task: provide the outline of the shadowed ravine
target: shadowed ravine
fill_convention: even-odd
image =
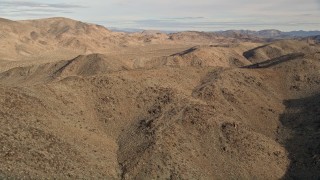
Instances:
[[[289,137],[282,137],[283,142],[286,148],[289,153],[289,158],[291,162],[285,175],[283,179],[320,179],[320,94],[300,99],[293,99],[284,101],[284,105],[286,106],[286,110],[284,114],[281,115],[281,121],[283,128],[280,134],[290,134]]]

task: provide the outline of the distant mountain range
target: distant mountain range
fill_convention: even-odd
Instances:
[[[242,38],[247,36],[248,38],[251,37],[277,39],[289,38],[293,38],[295,37],[300,38],[314,36],[320,36],[320,31],[302,31],[304,30],[297,31],[293,31],[285,32],[274,29],[269,29],[265,30],[258,31],[246,30],[232,30],[220,31],[210,32],[222,36],[233,37],[237,38],[242,37]],[[124,32],[128,33],[141,32],[145,32],[149,30],[140,29],[124,28],[119,28],[111,27],[110,30],[117,32]],[[160,32],[168,34],[173,33],[179,32],[177,31],[157,31]]]
[[[150,32],[155,31],[167,34],[179,32],[180,31],[176,31],[162,30],[149,30],[134,28],[124,28],[110,27],[106,27],[110,30],[114,32],[122,32],[129,33],[144,32]]]
[[[315,36],[320,35],[320,31],[301,31],[303,30],[297,31],[283,32],[278,30],[272,29],[268,29],[270,30],[253,31],[249,30],[231,30],[215,32],[218,34],[224,36],[232,37],[245,36],[251,37],[254,36],[261,38],[273,38],[271,39],[280,38],[278,39],[287,38],[291,38],[295,37],[299,38],[304,37]]]
[[[313,36],[310,38],[316,42],[316,43],[320,43],[320,35],[316,35],[318,36]]]

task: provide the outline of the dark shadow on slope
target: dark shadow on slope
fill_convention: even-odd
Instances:
[[[247,51],[243,53],[243,56],[248,59],[249,59],[255,55],[256,50],[261,49],[259,48],[263,48],[269,46],[269,44],[265,44],[267,45],[263,45],[255,48]]]
[[[71,60],[65,61],[65,64],[53,73],[53,74],[57,76],[61,74],[65,68],[66,69],[72,62],[81,57],[81,55],[80,55]]]
[[[289,153],[290,164],[286,173],[283,179],[311,179],[320,180],[320,94],[319,94],[305,98],[289,100],[284,101],[286,108],[285,113],[281,115],[281,119],[282,127],[279,133],[279,140],[282,142]]]
[[[256,68],[267,68],[283,63],[288,61],[297,59],[298,58],[302,58],[306,55],[303,53],[293,53],[285,55],[275,58],[269,60],[254,64],[242,67],[243,68],[255,69]]]
[[[196,45],[195,47],[193,47],[184,51],[180,52],[170,55],[171,56],[182,56],[193,52],[197,50],[197,49]]]

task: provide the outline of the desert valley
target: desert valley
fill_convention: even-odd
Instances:
[[[131,33],[114,32],[102,26],[64,18],[50,18],[46,19],[17,21],[0,18],[0,179],[218,179],[320,179],[320,36],[296,37],[290,36],[278,37],[266,35],[268,33],[274,34],[279,32],[245,33],[239,31],[211,32],[201,32],[191,31],[171,33],[164,33],[156,31],[147,31]]]

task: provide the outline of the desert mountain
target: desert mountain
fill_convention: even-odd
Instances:
[[[229,37],[233,37],[237,38],[244,37],[251,38],[249,37],[264,38],[275,38],[280,37],[282,32],[278,30],[264,30],[260,31],[242,30],[226,30],[228,31],[224,31],[216,32],[216,33],[221,35],[224,36]]]
[[[62,51],[71,53],[69,54],[87,53],[93,50],[101,51],[102,49],[107,48],[112,49],[118,42],[109,42],[116,39],[112,37],[118,34],[113,34],[108,30],[101,26],[84,23],[64,18],[51,18],[49,19],[44,19],[40,20],[8,22],[9,21],[1,21],[1,32],[2,48],[11,51],[3,51],[1,59],[6,60],[14,60],[21,58],[36,56],[46,53],[59,54],[58,52]]]
[[[50,58],[46,61],[55,60],[70,59],[75,57],[80,54],[101,53],[110,53],[122,51],[127,48],[139,46],[159,44],[190,44],[201,44],[202,40],[212,44],[231,41],[231,38],[220,37],[209,33],[191,32],[178,33],[170,35],[156,31],[146,31],[139,33],[133,33],[129,34],[117,32],[112,32],[104,27],[98,25],[85,23],[65,18],[51,18],[47,19],[32,20],[20,21],[14,21],[3,19],[0,22],[0,30],[1,48],[7,50],[0,52],[1,57],[0,61],[18,61],[16,60],[29,61],[41,60],[44,58]]]
[[[320,175],[320,125],[320,94],[320,46],[307,40],[285,40],[268,43],[255,39],[228,37],[199,32],[184,32],[167,35],[157,32],[149,32],[125,34],[112,32],[103,27],[62,18],[54,18],[31,21],[13,21],[1,19],[0,32],[5,42],[0,53],[4,59],[0,63],[0,178],[9,179],[41,179],[45,178],[68,179],[279,179],[318,179]],[[20,44],[29,55],[17,50],[15,44]],[[53,52],[61,54],[53,58]]]
[[[318,36],[320,35],[320,31],[303,31],[302,30],[298,31],[284,32],[283,33],[283,34],[293,37],[307,37],[314,36]]]
[[[308,42],[307,41],[287,40],[282,40],[284,41],[280,41],[269,44],[263,45],[245,52],[244,53],[243,55],[252,62],[255,63],[264,61],[282,56],[293,53],[303,53],[307,55],[311,55],[311,56],[316,54],[320,51],[318,46],[314,46]]]
[[[304,38],[311,43],[319,44],[320,42],[320,35],[316,36],[312,36],[307,38]]]
[[[257,31],[245,30],[232,30],[222,31],[216,32],[216,34],[228,37],[236,37],[234,38],[240,37],[261,38],[270,40],[281,39],[300,38],[308,37],[311,36],[315,36],[320,35],[320,31],[293,31],[285,32],[273,29],[268,29],[266,30]]]

